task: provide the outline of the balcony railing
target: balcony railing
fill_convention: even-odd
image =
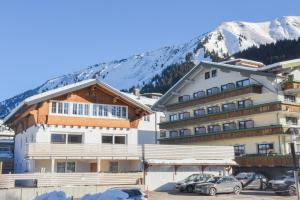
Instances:
[[[264,104],[256,105],[250,107],[238,109],[231,111],[224,111],[217,113],[212,114],[208,114],[201,116],[193,116],[189,118],[178,120],[161,122],[160,124],[160,128],[163,129],[171,129],[184,127],[189,125],[193,125],[201,123],[210,122],[232,118],[257,114],[275,111],[299,112],[300,112],[300,106],[296,104],[289,103],[275,102],[271,102],[273,103],[268,103]]]
[[[243,87],[236,88],[224,91],[210,95],[202,96],[197,98],[193,98],[189,100],[184,101],[168,105],[167,106],[167,110],[169,111],[182,108],[189,106],[193,106],[202,104],[218,100],[232,97],[246,94],[251,93],[256,93],[260,94],[262,91],[262,87],[261,85],[253,84],[251,85],[250,85]]]
[[[189,158],[194,159],[225,159],[230,160],[234,158],[234,152],[233,147],[225,146],[219,146],[213,147],[209,146],[189,145],[166,145],[156,144],[134,145],[110,145],[76,144],[53,144],[38,143],[34,144],[27,144],[25,154],[28,159],[48,159],[52,157],[56,159],[62,158],[79,159],[94,159],[98,158],[103,159],[141,159],[185,159]]]
[[[292,167],[293,165],[293,160],[291,155],[281,155],[273,154],[267,155],[255,154],[251,154],[249,155],[245,155],[240,157],[236,157],[235,159],[238,164],[242,167],[254,167],[252,166],[259,167]]]
[[[211,141],[223,139],[239,138],[246,137],[258,136],[269,135],[280,134],[284,134],[288,131],[288,127],[284,127],[280,125],[272,125],[270,126],[257,127],[245,129],[239,129],[227,131],[222,131],[218,132],[201,134],[186,136],[182,136],[165,138],[161,138],[160,141],[161,144],[183,144],[194,143],[198,142]]]

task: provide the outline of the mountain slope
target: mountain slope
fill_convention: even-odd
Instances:
[[[66,75],[49,80],[37,88],[30,90],[0,103],[0,118],[5,116],[24,99],[30,96],[52,89],[72,83],[91,78],[95,78],[105,82],[119,89],[128,89],[134,86],[142,87],[152,81],[154,77],[158,76],[166,69],[186,62],[186,58],[188,55],[195,64],[204,59],[217,61],[253,46],[258,46],[262,44],[272,43],[284,39],[297,39],[300,35],[300,17],[293,16],[278,18],[272,21],[253,23],[236,21],[223,23],[212,31],[197,37],[183,44],[164,47],[160,49],[139,54],[128,57],[128,58],[94,65],[77,72]]]

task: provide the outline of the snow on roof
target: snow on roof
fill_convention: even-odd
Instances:
[[[231,160],[206,160],[190,159],[172,160],[154,159],[149,159],[145,161],[149,164],[156,165],[237,165],[237,163],[235,161]]]
[[[137,96],[132,93],[122,92],[122,93],[130,98],[131,98],[141,103],[142,104],[146,105],[150,107],[153,105],[154,105],[154,104],[158,99],[149,98],[144,96]]]
[[[292,67],[299,66],[300,64],[300,59],[294,59],[292,60],[284,61],[271,64],[260,68],[261,71],[266,71],[279,67],[284,67],[282,68],[288,67]]]
[[[235,59],[231,59],[224,61],[223,61],[219,63],[224,63],[225,64],[234,62],[241,61],[252,63],[259,65],[260,65],[264,66],[265,64],[261,62],[253,60],[246,59],[242,58],[233,58]]]
[[[59,96],[63,95],[67,93],[71,92],[88,87],[89,86],[97,84],[106,88],[117,95],[139,107],[140,107],[149,112],[152,113],[152,111],[148,106],[133,98],[132,98],[128,95],[126,95],[118,90],[106,84],[95,79],[89,79],[87,80],[86,80],[71,84],[51,90],[35,95],[32,96],[27,98],[22,102],[14,109],[11,111],[9,115],[5,117],[3,121],[4,123],[12,117],[19,109],[25,105],[33,105],[40,102]]]

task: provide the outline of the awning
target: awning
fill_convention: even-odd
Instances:
[[[229,166],[237,165],[237,163],[233,160],[204,160],[190,159],[174,160],[156,159],[149,159],[145,161],[147,164],[156,165],[190,165],[188,166],[195,165],[210,165],[225,166],[231,165]]]

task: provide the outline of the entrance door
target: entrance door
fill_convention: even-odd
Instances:
[[[90,172],[97,172],[97,163],[90,163]]]

